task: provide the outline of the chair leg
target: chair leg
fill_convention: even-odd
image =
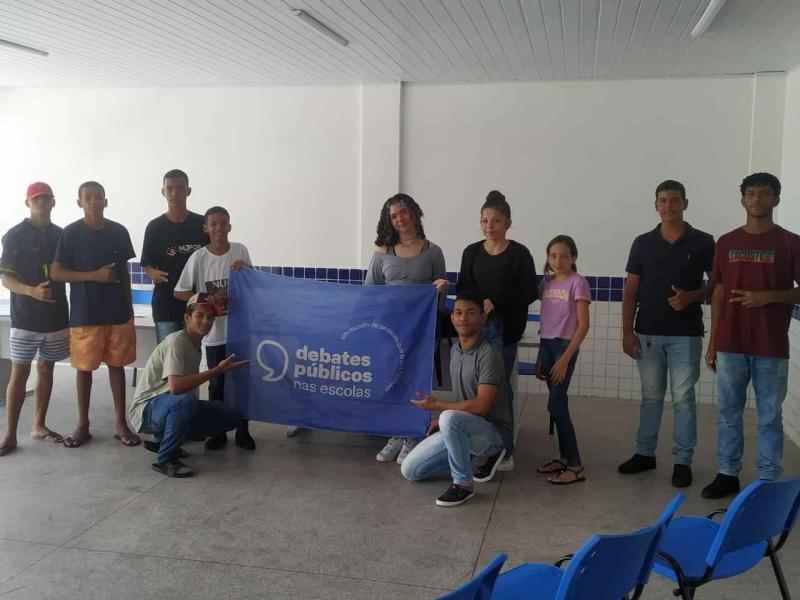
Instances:
[[[768,555],[772,564],[772,565],[781,594],[783,600],[791,600],[791,596],[784,575],[782,568],[776,553],[770,552]]]

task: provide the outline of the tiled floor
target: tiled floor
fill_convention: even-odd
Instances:
[[[70,450],[22,439],[23,447],[13,455],[0,459],[0,598],[161,599],[329,598],[384,599],[434,598],[457,585],[500,550],[509,553],[509,566],[525,561],[550,561],[574,549],[592,533],[632,530],[652,521],[671,496],[669,434],[663,440],[658,471],[626,479],[615,472],[616,464],[629,456],[638,410],[630,401],[589,398],[574,399],[575,420],[589,482],[566,488],[552,487],[534,474],[536,464],[553,453],[553,440],[546,435],[546,414],[542,397],[528,398],[516,470],[480,487],[478,496],[460,509],[435,508],[434,499],[446,486],[445,480],[414,485],[401,479],[397,465],[376,464],[373,457],[381,444],[379,439],[315,431],[287,441],[282,426],[260,424],[252,427],[260,447],[251,455],[231,447],[220,453],[205,453],[199,443],[187,446],[199,476],[189,480],[168,480],[149,469],[153,456],[141,449],[125,449],[111,438],[112,411],[103,376],[98,376],[92,412],[95,439],[83,449]],[[714,407],[701,406],[696,483],[689,491],[682,513],[705,513],[721,504],[702,500],[698,492],[714,475]],[[744,599],[780,597],[769,567],[765,564],[733,582],[712,584],[698,596],[704,598]],[[66,433],[75,421],[71,373],[58,368],[50,425]],[[791,589],[800,594],[800,534],[784,549],[783,560]],[[655,576],[643,597],[664,600],[672,598],[670,585]],[[787,442],[786,474],[800,476],[800,449]],[[748,415],[747,478],[752,476],[754,421]],[[24,409],[24,429],[30,425],[31,398]],[[671,418],[665,418],[664,432],[671,432]]]

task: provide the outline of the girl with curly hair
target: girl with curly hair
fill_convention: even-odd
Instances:
[[[399,193],[389,198],[383,205],[377,227],[376,248],[367,270],[365,281],[365,285],[392,285],[433,284],[441,295],[446,294],[447,286],[445,260],[441,249],[435,244],[426,239],[422,223],[423,211],[410,195]],[[392,437],[376,456],[376,461],[401,463],[418,441],[417,439]]]

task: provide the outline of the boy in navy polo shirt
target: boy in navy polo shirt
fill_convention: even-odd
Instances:
[[[655,454],[666,392],[668,373],[674,414],[672,485],[685,488],[692,483],[691,465],[697,436],[695,386],[699,377],[703,335],[702,304],[710,294],[703,282],[704,273],[711,274],[714,251],[714,241],[712,236],[694,228],[682,218],[688,204],[684,186],[678,181],[666,180],[656,188],[655,208],[662,222],[655,229],[637,237],[632,246],[628,262],[623,304],[623,351],[636,360],[641,380],[642,395],[635,455],[617,468],[621,474],[630,474],[656,468]]]
[[[48,428],[45,423],[53,382],[53,368],[56,361],[64,360],[69,354],[68,311],[64,284],[49,281],[49,265],[54,255],[62,230],[49,220],[55,202],[53,193],[48,183],[36,182],[27,188],[26,204],[30,210],[30,216],[7,232],[2,241],[3,246],[0,267],[3,285],[11,291],[11,318],[10,349],[12,368],[6,394],[8,427],[5,436],[0,439],[0,457],[17,449],[17,428],[32,362],[38,353],[36,399],[31,438],[63,443],[62,436]]]
[[[89,407],[93,373],[104,361],[108,367],[116,418],[116,432],[114,437],[126,446],[135,446],[141,443],[140,438],[128,428],[125,415],[125,366],[134,362],[136,357],[136,336],[134,326],[130,280],[126,262],[135,255],[128,232],[122,225],[103,217],[107,201],[103,186],[90,180],[79,187],[78,203],[84,212],[84,218],[69,225],[63,231],[51,268],[53,280],[70,282],[70,330],[71,362],[77,373],[76,377],[79,414],[78,426],[74,432],[64,440],[65,446],[72,448],[78,447],[90,440]]]

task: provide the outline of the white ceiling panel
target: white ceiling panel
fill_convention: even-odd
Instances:
[[[43,57],[0,46],[0,86],[235,86],[399,81],[430,82],[609,79],[699,76],[786,70],[800,64],[800,0],[729,0],[705,35],[693,40],[689,34],[710,0],[5,0],[0,3],[0,38],[49,52]],[[295,16],[291,9],[302,9],[350,41],[346,47],[338,44]]]

